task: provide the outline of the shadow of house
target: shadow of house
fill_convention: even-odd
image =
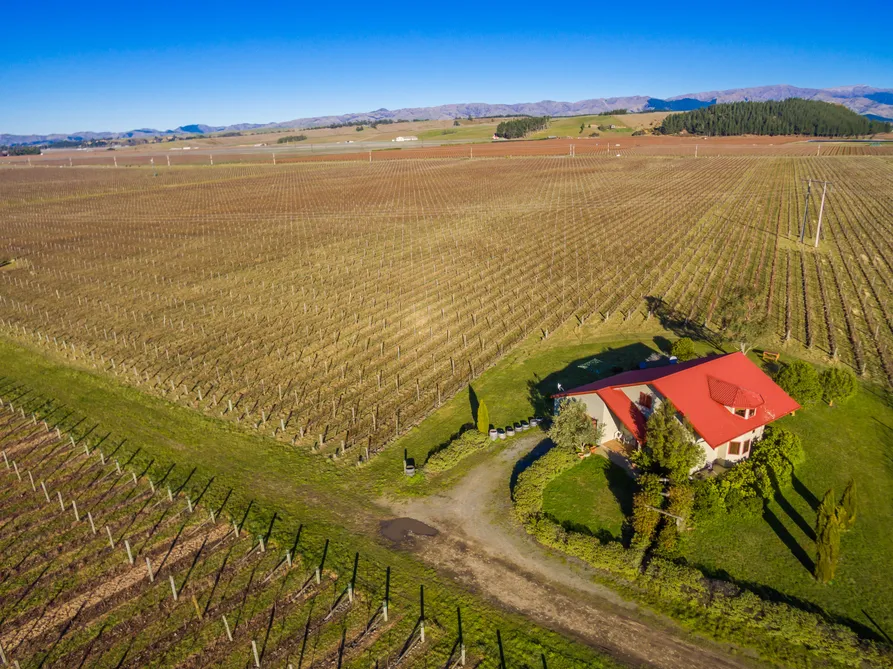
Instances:
[[[660,297],[652,296],[646,296],[645,300],[650,314],[656,317],[663,328],[672,332],[679,337],[688,337],[692,339],[705,342],[715,347],[719,348],[721,344],[721,337],[703,324],[699,324],[692,321],[682,312],[675,309]]]
[[[543,416],[552,413],[554,405],[552,395],[561,391],[559,387],[568,390],[630,370],[639,368],[639,364],[654,354],[655,350],[643,343],[638,342],[616,348],[608,348],[591,357],[576,359],[561,370],[551,373],[545,377],[534,376],[528,383],[528,396],[535,415]]]

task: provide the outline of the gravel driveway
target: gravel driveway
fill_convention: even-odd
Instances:
[[[593,571],[586,565],[543,547],[528,536],[512,515],[509,483],[515,463],[543,440],[540,434],[524,436],[511,442],[506,448],[473,469],[449,491],[426,498],[396,501],[389,504],[395,515],[419,520],[439,530],[438,535],[415,542],[414,550],[426,560],[501,606],[520,613],[545,626],[599,648],[619,661],[633,667],[657,667],[669,669],[717,669],[753,666],[758,663],[733,656],[719,645],[695,639],[670,621],[641,609],[593,580]]]

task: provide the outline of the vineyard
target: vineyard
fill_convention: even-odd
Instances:
[[[158,169],[8,169],[0,173],[0,210],[5,230],[0,262],[0,327],[5,335],[49,350],[147,391],[345,463],[364,463],[525,339],[582,323],[645,325],[661,312],[709,328],[723,294],[742,284],[760,289],[779,343],[796,342],[878,381],[893,381],[893,162],[877,156],[765,157],[730,155],[702,159],[638,156],[631,148],[622,161],[577,150],[576,157],[545,156],[511,160],[402,160]],[[832,181],[819,248],[798,244],[806,178]],[[815,236],[817,201],[809,209],[806,238]]]
[[[92,430],[22,388],[3,388],[18,399],[0,406],[0,547],[0,666],[35,667],[344,667],[499,666],[505,657],[517,664],[538,659],[512,647],[512,631],[505,640],[480,612],[466,610],[439,587],[433,594],[373,558],[332,543],[302,526],[274,528],[276,515],[267,523],[252,522],[252,507],[238,508],[227,492],[213,489],[215,484],[144,457]],[[578,666],[583,659],[550,654],[553,666]],[[59,429],[60,424],[72,424],[72,434]]]
[[[893,143],[888,139],[880,141],[808,141],[795,137],[700,137],[653,136],[641,137],[618,136],[614,137],[568,137],[560,139],[498,141],[477,143],[425,141],[416,146],[394,148],[382,142],[280,146],[256,149],[251,147],[197,147],[188,153],[175,153],[151,145],[118,151],[110,155],[105,151],[82,152],[57,150],[38,156],[7,157],[0,160],[0,164],[21,167],[150,167],[158,171],[185,166],[219,166],[227,164],[256,164],[279,165],[298,162],[362,161],[371,162],[413,159],[446,159],[584,155],[609,157],[648,156],[679,157],[754,156],[766,157],[893,156]]]

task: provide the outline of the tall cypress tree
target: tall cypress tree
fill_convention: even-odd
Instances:
[[[818,510],[816,526],[816,544],[815,579],[822,583],[827,583],[833,580],[839,559],[840,547],[840,534],[841,524],[835,497],[833,489],[829,489],[823,498]]]
[[[486,434],[488,433],[490,423],[488,409],[483,399],[481,399],[477,411],[477,428],[479,432]]]
[[[825,525],[818,539],[815,578],[822,583],[828,583],[833,580],[839,559],[840,547],[840,524],[837,514],[833,514]]]

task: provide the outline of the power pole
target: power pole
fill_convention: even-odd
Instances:
[[[827,189],[828,185],[832,182],[822,182],[823,188],[819,214],[816,233],[815,242],[814,246],[818,249],[820,238],[822,223],[823,212],[824,208]]]
[[[811,181],[807,179],[807,190],[805,198],[805,204],[804,215],[801,227],[800,241],[801,245],[804,241],[807,219],[808,216],[809,200],[811,189]]]
[[[811,192],[811,187],[812,183],[822,184],[823,188],[819,214],[817,224],[815,242],[814,247],[818,247],[820,237],[825,200],[828,186],[833,184],[833,182],[811,179],[806,179],[807,189],[803,221],[801,229],[800,239],[800,243],[804,243],[806,228],[808,217],[809,199]]]

